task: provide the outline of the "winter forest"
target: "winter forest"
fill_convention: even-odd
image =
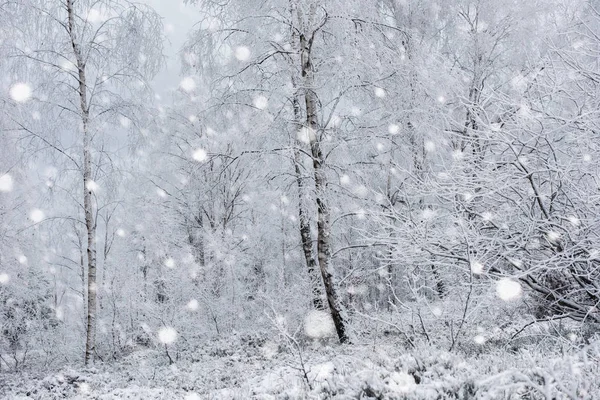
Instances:
[[[0,5],[0,399],[541,399],[600,399],[600,0],[1,0]]]

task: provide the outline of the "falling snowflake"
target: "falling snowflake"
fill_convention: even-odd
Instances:
[[[428,208],[429,209],[425,209],[422,213],[422,218],[426,220],[432,219],[436,214],[437,213],[433,210]]]
[[[390,124],[388,127],[388,132],[393,135],[394,135],[398,134],[400,130],[400,126],[396,124]]]
[[[13,187],[13,180],[11,175],[7,174],[0,176],[0,192],[8,192],[12,191]]]
[[[347,175],[345,174],[340,177],[340,182],[342,185],[346,185],[350,183],[350,177]]]
[[[368,188],[364,185],[359,185],[354,188],[354,192],[357,196],[364,197],[368,196],[369,192]]]
[[[77,71],[77,68],[74,63],[68,60],[64,60],[60,62],[60,67],[63,71],[72,72]]]
[[[196,84],[195,80],[191,77],[187,77],[183,79],[182,79],[179,86],[183,90],[187,92],[192,92],[196,88]]]
[[[158,188],[156,190],[157,195],[162,198],[166,198],[167,197],[167,193],[162,189]]]
[[[175,266],[175,262],[173,258],[167,258],[164,263],[165,266],[169,268],[174,268]]]
[[[384,98],[386,96],[386,92],[383,88],[377,87],[374,90],[375,95],[380,98]]]
[[[217,31],[220,27],[221,23],[219,19],[214,17],[208,17],[203,20],[201,24],[201,29],[206,30],[213,32]]]
[[[439,97],[438,95],[437,101],[441,103],[445,103],[446,102],[446,98],[442,95],[440,95]]]
[[[131,120],[128,118],[124,116],[120,116],[119,119],[120,125],[124,128],[129,128],[131,124]]]
[[[184,400],[201,400],[201,398],[198,394],[194,393],[188,393],[190,394],[186,394]]]
[[[561,237],[561,234],[557,232],[553,231],[550,231],[546,233],[546,237],[550,242],[555,243],[559,241]]]
[[[570,223],[574,226],[579,226],[580,224],[580,219],[578,217],[574,216],[569,216],[568,219]]]
[[[199,304],[198,300],[194,299],[193,299],[189,301],[186,306],[188,310],[193,311],[194,311],[198,310],[199,306]]]
[[[523,266],[523,262],[521,260],[515,259],[511,259],[510,261],[515,267],[520,268]]]
[[[514,90],[522,91],[526,89],[528,84],[527,80],[522,74],[518,74],[512,78],[510,82],[510,83]]]
[[[195,161],[200,162],[205,162],[208,156],[207,152],[203,149],[198,149],[193,152],[192,157]]]
[[[425,150],[430,153],[435,151],[436,147],[435,143],[432,141],[426,141],[424,145]]]
[[[267,108],[268,106],[268,100],[266,97],[262,96],[259,96],[254,99],[253,103],[256,108],[263,110]]]
[[[120,237],[124,237],[126,234],[126,232],[122,229],[117,229],[116,234],[116,235]]]
[[[38,223],[42,221],[45,217],[45,215],[43,211],[39,209],[35,209],[31,211],[29,217],[33,222]]]
[[[485,337],[482,335],[478,335],[473,338],[474,342],[479,345],[483,345],[486,341]]]
[[[9,93],[11,98],[15,101],[21,103],[28,101],[32,97],[32,92],[31,88],[28,84],[24,83],[15,83],[10,89]]]
[[[519,282],[513,280],[509,278],[501,278],[496,284],[496,293],[502,300],[506,301],[510,301],[515,300],[521,297],[522,293],[522,288]]]
[[[570,333],[568,336],[569,340],[573,342],[576,342],[578,338],[578,336],[574,333]]]
[[[21,264],[26,264],[28,260],[26,256],[24,255],[20,255],[18,258],[18,262]]]
[[[592,159],[592,158],[590,154],[586,154],[584,155],[583,156],[583,161],[586,162],[586,163],[591,161]]]
[[[484,269],[484,265],[481,263],[477,261],[473,261],[472,263],[471,261],[470,268],[472,273],[478,275],[483,273]]]
[[[183,56],[185,63],[189,65],[190,66],[195,66],[198,60],[198,59],[195,54],[189,52],[185,52]]]
[[[234,54],[236,59],[240,61],[246,61],[250,58],[251,54],[251,53],[248,47],[242,46],[238,46],[235,50]]]
[[[106,19],[101,12],[96,9],[92,8],[93,9],[90,9],[87,16],[87,20],[91,23],[96,23],[104,21]]]
[[[463,159],[464,157],[464,153],[460,150],[455,150],[452,155],[453,158],[457,161],[459,161]]]
[[[98,191],[99,187],[99,186],[96,182],[92,180],[88,180],[85,185],[88,190],[94,192]]]
[[[312,143],[311,142],[316,140],[316,136],[315,132],[312,128],[304,127],[298,131],[297,135],[297,139],[301,142],[308,144]]]
[[[356,211],[356,215],[359,220],[365,219],[366,217],[366,211],[364,209],[360,209]]]
[[[526,104],[521,104],[520,109],[519,107],[518,115],[522,117],[523,118],[527,118],[531,117],[531,108]]]
[[[164,327],[159,330],[158,334],[158,338],[160,342],[167,345],[171,344],[175,342],[177,338],[177,332],[174,328],[170,327]]]
[[[8,274],[6,273],[0,273],[0,284],[7,284],[9,282],[10,278]]]

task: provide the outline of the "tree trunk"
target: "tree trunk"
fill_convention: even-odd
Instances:
[[[345,343],[349,342],[346,330],[345,318],[342,314],[342,306],[335,285],[330,265],[331,253],[330,235],[331,231],[330,222],[330,212],[326,198],[327,179],[325,168],[326,161],[320,146],[318,115],[318,103],[315,91],[313,66],[311,55],[312,42],[317,32],[313,32],[310,40],[303,34],[299,34],[301,61],[301,66],[306,112],[306,136],[310,144],[311,154],[313,158],[313,165],[317,208],[318,214],[317,227],[318,231],[317,246],[319,265],[331,314],[340,342]],[[314,18],[315,11],[313,7],[310,11],[309,21]]]
[[[323,302],[322,282],[317,269],[317,262],[314,256],[313,249],[310,221],[305,199],[306,191],[302,175],[301,166],[300,151],[294,145],[294,165],[299,197],[298,213],[299,219],[302,247],[310,283],[313,307],[317,310],[324,310],[325,306]],[[301,128],[300,120],[301,116],[300,111],[300,104],[297,93],[294,93],[293,102],[295,123],[294,125],[298,132]],[[297,147],[299,140],[295,139]]]
[[[201,209],[197,215],[190,218],[186,217],[186,228],[188,236],[188,241],[191,247],[191,251],[194,261],[198,266],[195,277],[193,279],[194,283],[197,285],[204,280],[205,268],[204,234],[204,223],[202,211]]]
[[[93,215],[92,192],[89,185],[92,177],[91,133],[89,131],[89,110],[87,102],[86,71],[85,61],[78,44],[75,29],[75,15],[73,5],[73,0],[66,0],[68,16],[68,30],[78,72],[78,89],[83,135],[83,163],[82,167],[83,177],[83,193],[85,222],[87,233],[87,262],[88,266],[87,299],[87,326],[85,356],[85,365],[89,364],[95,352],[97,286],[96,285],[96,226]]]
[[[197,233],[196,240],[194,248],[196,249],[197,253],[197,261],[202,269],[201,273],[204,273],[205,263],[204,235],[204,225],[203,212],[204,211],[200,210],[196,218],[197,228]]]

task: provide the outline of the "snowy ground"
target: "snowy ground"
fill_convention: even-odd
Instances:
[[[523,349],[513,352],[500,349],[490,349],[467,356],[426,347],[409,350],[400,342],[359,343],[348,346],[318,343],[303,344],[302,356],[291,346],[255,337],[236,337],[231,342],[217,341],[184,355],[170,366],[164,351],[146,349],[135,352],[116,363],[87,368],[65,368],[58,371],[41,373],[21,372],[0,375],[0,397],[8,399],[182,399],[186,400],[207,399],[465,399],[592,399],[600,397],[599,367],[600,346],[590,345],[570,354],[539,354]]]

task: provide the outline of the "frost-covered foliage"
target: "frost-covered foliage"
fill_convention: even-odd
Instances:
[[[5,384],[0,391],[0,395],[16,399],[33,398],[43,400],[70,397],[85,399],[192,399],[203,398],[220,399],[277,398],[300,399],[360,398],[387,399],[549,399],[593,399],[599,388],[597,380],[599,351],[597,344],[587,346],[568,356],[548,352],[534,353],[524,349],[507,355],[498,349],[478,356],[461,356],[426,346],[409,351],[398,342],[383,341],[379,343],[326,347],[311,345],[304,349],[305,367],[300,369],[297,357],[272,340],[232,335],[228,341],[207,342],[202,346],[185,354],[176,364],[169,366],[163,362],[161,354],[153,351],[138,352],[116,363],[83,370],[68,368],[48,374],[2,375]]]

